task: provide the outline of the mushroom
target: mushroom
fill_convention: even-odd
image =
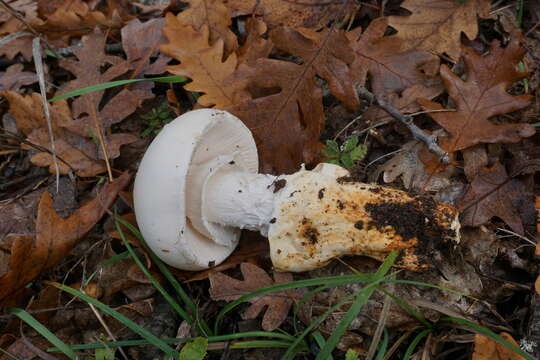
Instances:
[[[393,249],[403,250],[398,264],[410,270],[420,270],[428,266],[434,250],[447,243],[456,244],[459,240],[459,224],[457,210],[449,205],[437,204],[430,197],[414,196],[396,189],[353,181],[348,171],[336,165],[323,163],[308,171],[303,167],[294,174],[277,176],[258,173],[258,159],[256,145],[249,129],[236,117],[225,111],[210,109],[201,109],[188,112],[166,125],[150,145],[142,160],[135,180],[134,201],[137,223],[150,248],[167,264],[185,270],[201,270],[217,265],[226,259],[237,246],[241,229],[258,231],[269,239],[271,259],[275,268],[281,271],[307,271],[327,264],[331,259],[345,255],[362,255],[381,260]]]

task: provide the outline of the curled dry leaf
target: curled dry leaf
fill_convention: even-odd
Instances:
[[[0,72],[0,90],[11,90],[17,92],[23,86],[30,85],[38,81],[36,74],[32,72],[23,71],[23,64],[13,64],[7,68],[5,72]]]
[[[490,17],[491,1],[487,0],[469,0],[465,1],[453,0],[405,0],[400,6],[410,11],[412,15],[406,16],[392,16],[388,18],[388,24],[397,30],[397,34],[392,36],[388,39],[395,47],[394,51],[401,52],[412,50],[422,50],[434,53],[446,53],[453,59],[459,59],[462,32],[470,39],[476,38],[478,31],[477,17],[486,18]]]
[[[472,360],[524,360],[526,359],[509,348],[485,336],[476,333],[474,340],[474,352],[472,356]],[[499,335],[504,338],[504,339],[519,348],[519,344],[514,340],[510,334],[504,332]]]
[[[274,280],[262,269],[250,263],[242,263],[240,267],[244,280],[237,280],[221,273],[212,274],[209,276],[210,282],[210,296],[214,300],[234,301],[242,296],[257,290],[277,284],[286,283],[293,281],[293,274],[274,272]],[[255,319],[265,306],[268,306],[262,321],[262,328],[267,331],[272,331],[279,327],[286,318],[290,309],[294,302],[299,296],[298,290],[285,290],[287,291],[274,292],[254,298],[248,301],[252,304],[242,315],[244,319]]]
[[[385,41],[384,35],[388,27],[388,18],[383,17],[373,20],[363,33],[359,27],[347,33],[348,38],[356,56],[351,68],[356,81],[362,84],[366,83],[367,75],[370,74],[372,90],[377,96],[383,96],[395,92],[399,92],[414,85],[421,85],[437,94],[443,91],[438,77],[439,63],[438,57],[427,51],[423,51],[415,48],[401,51],[391,42]]]
[[[52,196],[47,191],[43,194],[38,207],[35,238],[29,235],[12,235],[13,239],[11,248],[10,267],[8,272],[0,276],[0,304],[6,306],[13,303],[24,286],[45,271],[56,265],[59,261],[69,254],[72,249],[101,218],[109,207],[115,200],[117,195],[130,181],[130,175],[126,173],[113,182],[104,186],[95,198],[77,210],[70,217],[63,219],[55,213]]]
[[[452,112],[434,112],[428,114],[450,133],[450,137],[441,143],[442,147],[451,152],[459,150],[481,143],[495,143],[499,142],[510,143],[518,142],[523,138],[531,136],[535,133],[535,129],[532,125],[523,123],[513,124],[496,124],[490,121],[491,117],[524,108],[531,103],[531,95],[521,95],[517,96],[509,94],[507,90],[513,83],[528,75],[517,70],[517,64],[523,57],[525,50],[520,45],[519,40],[515,35],[506,48],[502,48],[498,41],[492,41],[490,49],[490,54],[486,56],[479,56],[471,47],[463,46],[463,57],[466,67],[467,80],[463,80],[455,74],[445,64],[441,68],[441,75],[445,86],[451,98],[456,105],[458,111]],[[419,99],[420,104],[427,110],[438,110],[443,108],[440,104],[423,99]]]
[[[272,0],[225,0],[226,5],[231,11],[233,17],[244,15],[254,14],[263,17],[264,21],[272,28],[279,26],[286,26],[294,28],[303,27],[317,29],[334,20],[338,20],[346,14],[349,14],[354,8],[354,2],[350,1],[346,1],[326,2],[322,3],[318,0],[307,0],[300,2],[294,1]]]
[[[497,162],[492,167],[481,169],[458,204],[459,209],[462,213],[461,225],[466,226],[479,226],[485,224],[493,217],[497,216],[512,228],[517,234],[523,234],[524,230],[522,218],[532,212],[534,213],[534,206],[532,193],[530,193],[521,181],[509,177],[503,165]]]

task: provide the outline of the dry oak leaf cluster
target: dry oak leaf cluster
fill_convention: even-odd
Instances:
[[[293,276],[289,273],[274,272],[274,280],[262,269],[250,263],[242,263],[240,267],[244,280],[238,280],[221,273],[217,273],[209,275],[210,285],[209,293],[213,300],[233,301],[244,295],[251,293],[257,290],[277,284],[287,283],[293,281]],[[286,318],[291,307],[300,294],[297,290],[284,290],[286,291],[273,292],[250,299],[251,306],[243,312],[242,317],[245,319],[254,319],[267,306],[262,322],[262,328],[267,331],[272,331],[279,327]]]
[[[197,99],[200,105],[228,110],[240,118],[253,132],[259,148],[263,172],[295,172],[300,163],[314,163],[319,156],[320,144],[318,140],[324,125],[324,116],[321,87],[317,81],[317,76],[327,80],[331,93],[353,109],[360,103],[354,87],[350,66],[355,58],[343,31],[332,28],[317,32],[306,28],[294,29],[279,27],[269,32],[269,40],[262,37],[266,28],[263,23],[253,20],[249,24],[249,43],[257,45],[253,51],[243,47],[227,56],[224,48],[226,41],[220,37],[212,43],[212,34],[220,34],[204,23],[198,32],[182,13],[177,16],[167,15],[167,24],[163,30],[170,42],[161,47],[162,52],[181,62],[168,68],[169,72],[192,79],[185,89],[204,93]],[[268,58],[272,43],[277,50],[302,58],[303,64]]]
[[[440,71],[445,87],[450,97],[456,105],[456,111],[450,112],[436,112],[428,114],[451,135],[447,138],[440,139],[441,146],[451,153],[481,143],[514,143],[535,134],[535,129],[532,125],[524,123],[510,124],[496,124],[490,120],[494,116],[525,108],[531,103],[531,96],[527,94],[523,95],[512,95],[506,91],[512,84],[528,75],[517,70],[517,64],[523,57],[525,50],[515,35],[504,49],[497,40],[491,43],[489,55],[485,56],[478,55],[471,47],[463,46],[462,53],[466,68],[466,81],[462,79],[451,71],[447,66],[443,65]],[[440,104],[423,99],[419,99],[420,104],[427,110],[439,110],[444,109]]]
[[[113,182],[105,185],[93,200],[87,203],[77,210],[69,217],[64,219],[57,215],[50,193],[46,192],[42,195],[38,208],[36,224],[35,237],[28,235],[10,235],[11,253],[8,273],[0,275],[0,305],[7,306],[16,304],[18,296],[24,290],[24,286],[45,271],[53,267],[70,252],[73,247],[93,228],[116,198],[117,194],[130,183],[130,177],[126,172]]]

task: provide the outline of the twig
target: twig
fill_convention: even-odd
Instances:
[[[40,37],[33,38],[32,46],[32,50],[36,72],[38,79],[43,107],[46,122],[49,134],[49,138],[51,145],[52,158],[56,174],[56,191],[58,194],[59,188],[59,183],[60,171],[57,158],[55,144],[55,140],[47,97],[45,84],[43,64],[42,61],[40,45]]]
[[[401,112],[392,105],[387,103],[386,101],[375,95],[368,90],[363,86],[358,84],[356,86],[359,96],[371,103],[376,104],[394,118],[406,126],[417,140],[422,141],[428,148],[428,149],[437,154],[441,163],[446,164],[450,163],[450,158],[447,152],[446,152],[437,144],[435,136],[427,134],[414,124],[411,116],[402,114]]]
[[[27,27],[28,30],[35,36],[43,40],[48,50],[52,52],[57,57],[62,58],[56,52],[53,47],[49,44],[47,40],[43,38],[43,36],[38,32],[23,18],[19,12],[12,7],[3,0],[0,0],[0,7],[4,8],[7,12]]]

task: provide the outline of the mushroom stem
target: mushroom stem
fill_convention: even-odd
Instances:
[[[218,224],[261,232],[262,235],[267,236],[270,222],[273,214],[275,198],[274,187],[276,177],[271,175],[249,173],[232,169],[224,169],[219,171],[207,181],[205,199],[203,204],[207,220]]]

